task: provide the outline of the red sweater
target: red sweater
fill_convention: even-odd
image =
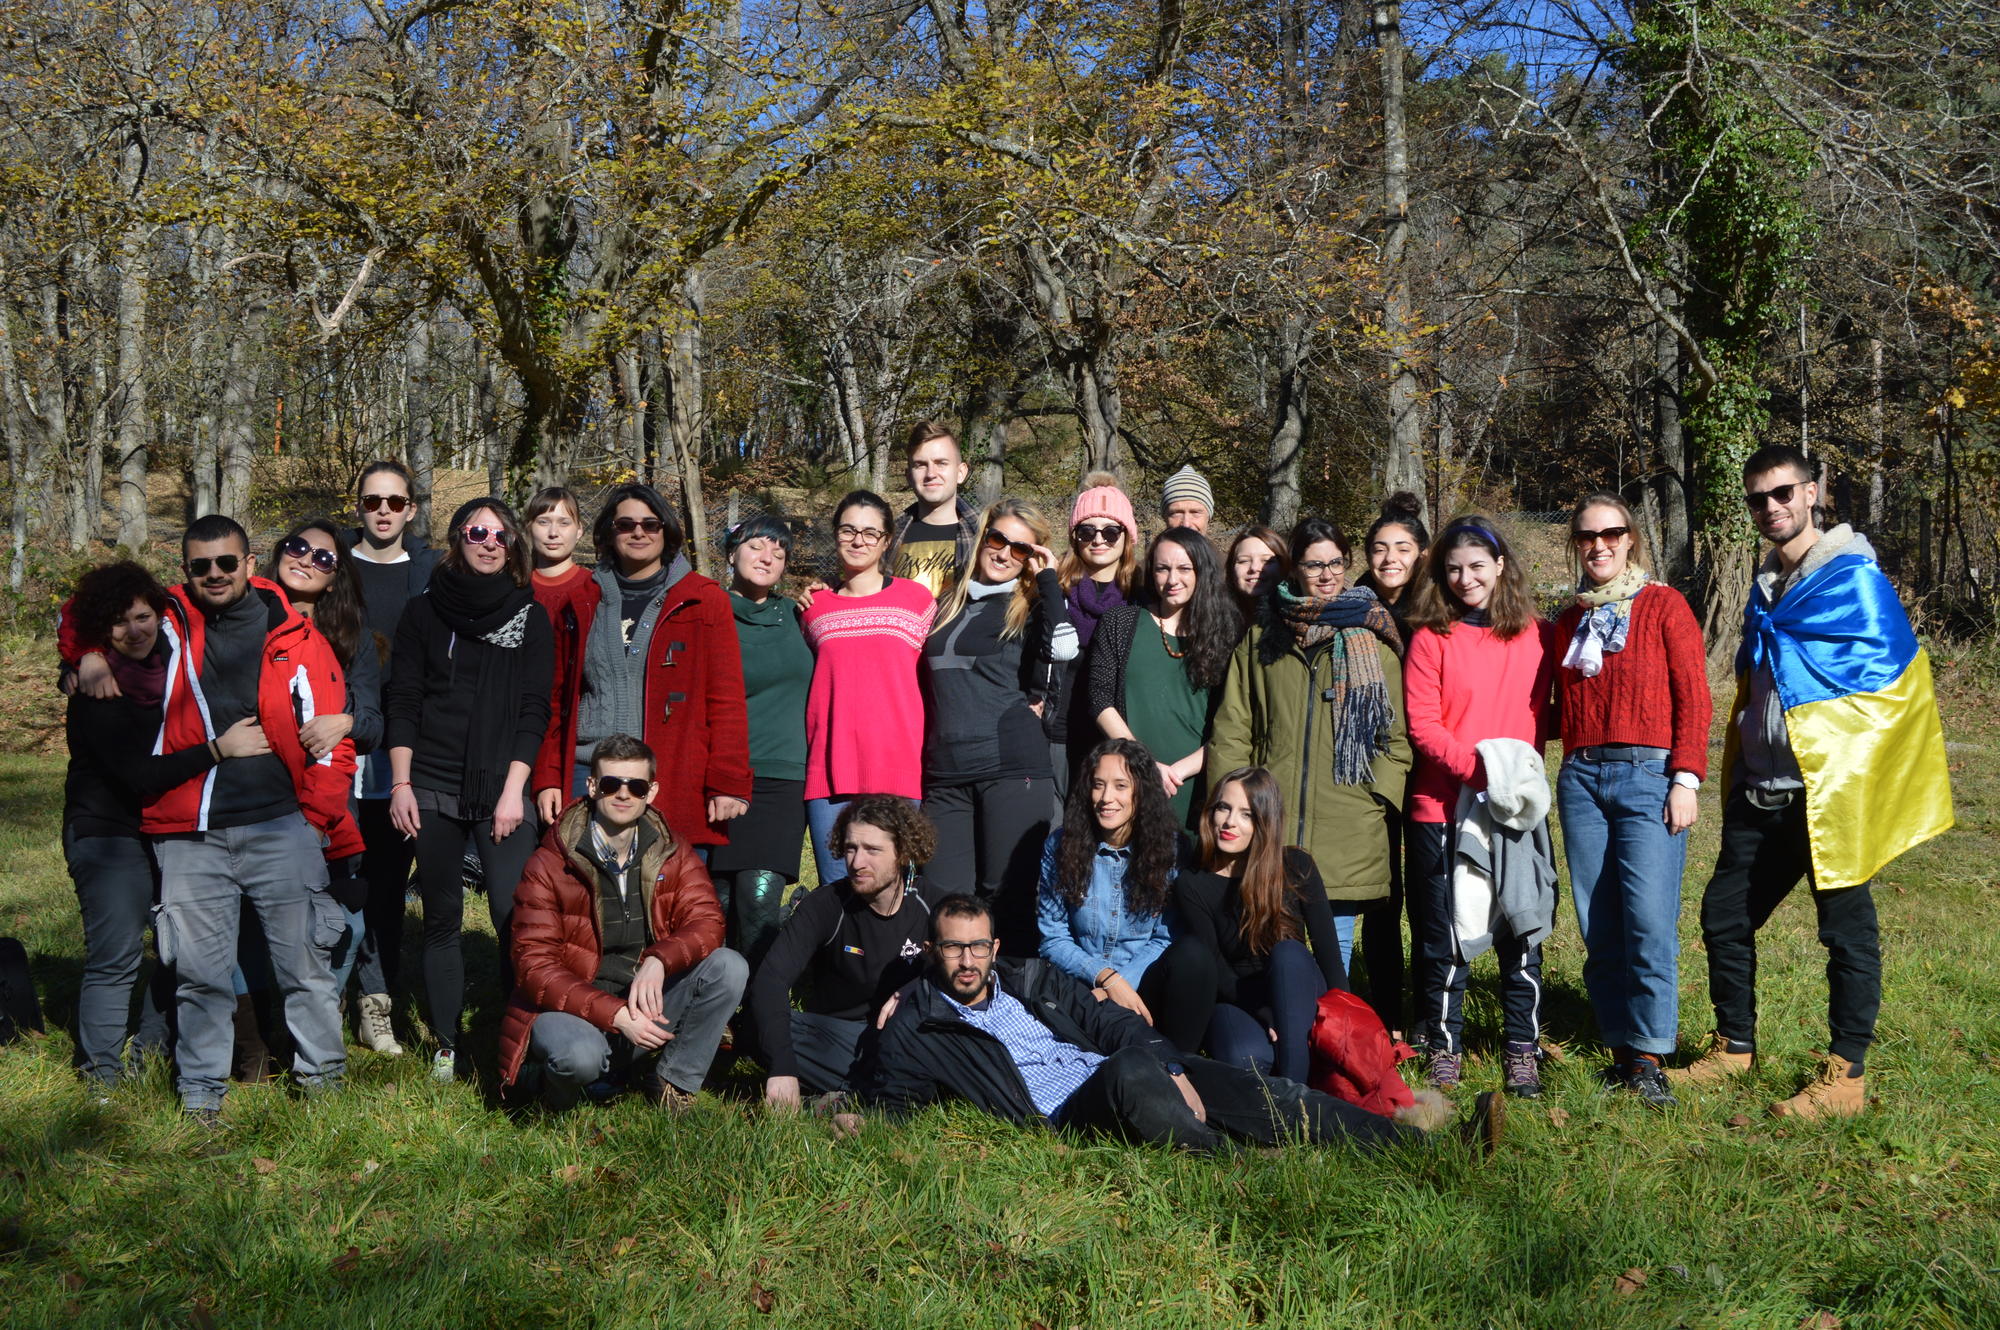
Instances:
[[[897,575],[878,593],[850,598],[829,590],[818,592],[802,615],[802,626],[817,657],[805,715],[808,755],[805,798],[814,799],[877,792],[921,799],[925,704],[918,677],[918,662],[937,607],[922,582]]]
[[[1448,635],[1421,628],[1412,637],[1403,669],[1408,733],[1416,754],[1408,815],[1414,823],[1441,823],[1451,821],[1461,785],[1483,788],[1485,780],[1474,745],[1489,738],[1512,738],[1541,747],[1551,735],[1549,700],[1557,658],[1550,648],[1550,625],[1538,621],[1511,640],[1502,641],[1488,628],[1456,624]]]
[[[1561,739],[1566,750],[1602,744],[1626,744],[1669,749],[1668,768],[1706,778],[1713,703],[1707,679],[1703,641],[1692,610],[1680,592],[1659,583],[1649,583],[1635,596],[1625,648],[1604,655],[1601,673],[1588,678],[1571,668],[1558,668],[1557,687]],[[1583,610],[1574,603],[1556,620],[1554,650],[1558,663],[1572,639]]]

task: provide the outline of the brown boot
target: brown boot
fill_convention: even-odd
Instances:
[[[1705,1049],[1695,1061],[1684,1068],[1669,1068],[1665,1074],[1671,1083],[1688,1086],[1702,1086],[1716,1084],[1730,1078],[1746,1074],[1754,1069],[1755,1053],[1737,1053],[1729,1050],[1727,1040],[1713,1032]]]
[[[1855,1116],[1866,1108],[1865,1076],[1851,1075],[1853,1063],[1837,1055],[1829,1055],[1813,1081],[1792,1098],[1771,1105],[1769,1111],[1774,1116],[1808,1119]]]

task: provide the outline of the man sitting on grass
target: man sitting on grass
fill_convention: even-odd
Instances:
[[[879,1047],[857,1073],[859,1097],[896,1114],[948,1097],[961,1098],[998,1117],[1199,1150],[1215,1151],[1234,1138],[1271,1146],[1290,1139],[1378,1147],[1415,1138],[1420,1132],[1291,1081],[1181,1053],[1133,1013],[1113,1002],[1098,1002],[1084,985],[1039,959],[998,961],[989,908],[971,896],[951,895],[934,905],[927,978],[906,990],[881,1031]],[[1487,1150],[1498,1140],[1503,1103],[1490,1092],[1480,1095],[1470,1131]],[[859,1118],[843,1113],[835,1123],[844,1134],[859,1127]]]
[[[610,1077],[614,1066],[655,1057],[647,1093],[661,1107],[683,1109],[699,1091],[747,979],[747,963],[735,952],[722,947],[725,920],[703,863],[648,803],[656,790],[654,753],[642,740],[623,734],[604,738],[591,755],[591,799],[576,801],[559,817],[529,861],[515,897],[512,944],[516,983],[500,1040],[502,1088],[513,1085],[526,1065],[537,1074],[544,1103],[557,1109],[573,1106],[584,1090]]]

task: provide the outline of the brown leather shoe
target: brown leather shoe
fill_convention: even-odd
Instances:
[[[1772,1116],[1808,1119],[1855,1116],[1865,1110],[1867,1102],[1864,1076],[1851,1076],[1852,1063],[1837,1055],[1829,1055],[1812,1081],[1793,1097],[1770,1105]]]
[[[1688,1086],[1710,1085],[1751,1072],[1755,1064],[1755,1053],[1731,1053],[1723,1036],[1712,1033],[1704,1050],[1694,1062],[1683,1068],[1668,1068],[1665,1073],[1670,1083]]]
[[[662,1080],[648,1081],[645,1091],[648,1101],[655,1107],[675,1116],[683,1115],[694,1106],[697,1097],[695,1093],[685,1091]]]

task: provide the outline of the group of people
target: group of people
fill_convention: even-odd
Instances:
[[[1555,795],[1608,1084],[1657,1107],[1675,1102],[1664,1063],[1678,1048],[1678,922],[1687,835],[1708,770],[1711,705],[1702,637],[1686,600],[1648,572],[1638,523],[1615,494],[1584,497],[1569,523],[1577,590],[1553,621],[1538,617],[1521,560],[1493,520],[1464,515],[1432,537],[1404,495],[1356,541],[1322,517],[1211,542],[1214,495],[1192,467],[1167,479],[1150,540],[1114,476],[1087,476],[1061,542],[1042,508],[1011,496],[977,509],[960,495],[969,470],[949,429],[924,422],[909,437],[910,507],[855,490],[831,511],[832,581],[793,576],[794,524],[756,516],[727,533],[727,587],[693,570],[675,509],[644,483],[615,485],[591,517],[595,569],[575,561],[586,513],[569,490],[545,489],[518,515],[496,496],[462,504],[436,552],[414,531],[411,475],[393,460],[368,465],[356,485],[360,527],[302,523],[258,562],[236,521],[207,515],[184,535],[184,583],[166,589],[131,561],[87,573],[62,616],[71,753],[63,839],[86,929],[78,1060],[107,1086],[142,1052],[171,1050],[184,1109],[215,1125],[230,1074],[264,1074],[275,1041],[308,1093],[337,1084],[346,1066],[341,1003],[351,983],[360,1042],[397,1056],[402,920],[413,866],[423,914],[421,995],[437,1079],[460,1074],[465,876],[475,859],[502,958],[501,1084],[556,1107],[637,1087],[670,1108],[690,1102],[725,1043],[763,1063],[768,1105],[904,1108],[956,1096],[1000,1115],[1209,1149],[1230,1138],[1389,1141],[1437,1121],[1378,1115],[1311,1088],[1315,1014],[1356,968],[1383,1027],[1416,1043],[1438,1091],[1466,1078],[1464,992],[1473,960],[1492,949],[1500,967],[1503,1090],[1541,1092],[1541,947],[1557,919],[1546,742],[1562,740]],[[1801,879],[1809,882],[1828,956],[1830,1059],[1782,1114],[1858,1112],[1880,994],[1879,948],[1868,880],[1889,857],[1950,824],[1950,800],[1925,658],[1862,536],[1818,527],[1812,464],[1782,445],[1758,452],[1743,474],[1750,513],[1772,548],[1750,599],[1725,771],[1723,850],[1701,905],[1716,1033],[1683,1077],[1713,1083],[1755,1058],[1755,932]],[[130,1020],[149,922],[161,962]],[[1500,1101],[1485,1093],[1471,1128],[1491,1139]],[[789,902],[809,844],[819,884]]]

